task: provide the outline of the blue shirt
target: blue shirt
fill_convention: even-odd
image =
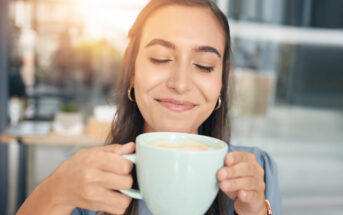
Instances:
[[[256,147],[251,147],[235,146],[229,145],[229,151],[244,151],[253,153],[261,167],[264,169],[264,181],[266,186],[265,189],[265,198],[269,200],[271,204],[273,213],[275,215],[281,215],[281,197],[279,184],[278,177],[278,171],[277,166],[275,162],[268,153]],[[139,204],[138,213],[140,215],[152,215],[148,208],[143,200],[139,200]],[[95,211],[87,210],[85,209],[75,208],[71,215],[95,215],[96,213]],[[228,215],[235,215],[234,206],[233,207],[234,201],[227,197],[228,205]]]

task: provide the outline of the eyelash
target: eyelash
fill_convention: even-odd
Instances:
[[[160,59],[150,58],[150,61],[153,63],[158,65],[163,63],[167,63],[171,61],[172,60],[166,59]]]
[[[202,70],[209,72],[213,71],[214,67],[208,67],[197,64],[194,64],[195,66]]]
[[[160,59],[150,58],[150,61],[155,64],[158,65],[165,63],[167,63],[171,61],[170,59]],[[197,64],[194,64],[195,66],[201,70],[208,72],[209,72],[213,71],[214,67],[208,67]]]

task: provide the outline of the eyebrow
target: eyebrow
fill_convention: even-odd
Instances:
[[[195,49],[196,52],[210,52],[216,54],[220,59],[221,57],[221,56],[218,50],[210,46],[201,46]]]
[[[167,48],[176,50],[176,45],[168,41],[161,39],[153,39],[145,46],[146,48],[149,47],[156,45],[160,45]],[[196,49],[192,49],[196,52],[208,52],[216,54],[220,59],[221,57],[221,56],[219,52],[216,48],[209,46],[201,46],[199,47],[194,48]]]
[[[150,41],[146,46],[146,48],[149,47],[156,45],[160,45],[170,49],[176,49],[176,46],[172,43],[168,41],[161,39],[154,39]]]

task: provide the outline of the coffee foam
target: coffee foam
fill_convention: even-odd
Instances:
[[[172,149],[184,151],[204,151],[211,150],[212,148],[206,144],[202,143],[202,142],[187,138],[183,143],[173,143],[165,139],[157,140],[150,143],[150,144],[158,147]]]

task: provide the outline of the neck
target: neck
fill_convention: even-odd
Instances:
[[[145,122],[144,125],[143,133],[154,132],[180,132],[187,133],[198,134],[198,129],[192,130],[193,129],[185,130],[164,130],[154,129]]]

